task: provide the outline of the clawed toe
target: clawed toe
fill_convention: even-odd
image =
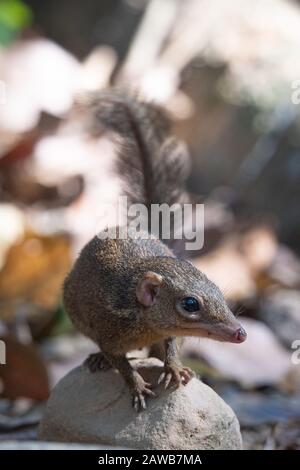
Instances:
[[[193,378],[195,377],[195,373],[191,369],[187,367],[183,367],[183,368],[180,372],[180,374],[182,378],[182,383],[185,385]]]
[[[132,404],[134,409],[138,412],[147,408],[146,403],[146,396],[152,397],[156,397],[155,393],[151,390],[151,384],[143,381],[133,390],[132,395]]]
[[[181,380],[180,375],[176,373],[164,371],[160,376],[158,380],[158,384],[164,384],[164,388],[167,389],[168,389],[171,383],[171,382],[178,387],[180,386]]]
[[[165,370],[160,376],[158,380],[158,384],[164,383],[164,389],[168,389],[172,383],[177,389],[181,384],[186,385],[194,376],[195,378],[195,373],[191,369],[187,367],[181,367],[177,365],[166,365]]]

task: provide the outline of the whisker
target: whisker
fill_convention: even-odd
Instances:
[[[241,314],[245,312],[246,308],[244,307],[246,306],[240,305],[235,313],[234,312],[235,317],[237,317],[241,315]]]

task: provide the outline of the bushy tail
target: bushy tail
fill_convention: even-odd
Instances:
[[[143,203],[149,208],[151,204],[159,204],[166,203],[170,206],[176,203],[187,202],[185,190],[185,182],[190,172],[190,160],[185,144],[170,134],[171,125],[170,121],[161,109],[136,97],[120,91],[100,92],[92,96],[90,104],[93,117],[93,133],[98,134],[108,129],[121,137],[117,171],[121,176],[124,182],[124,191],[128,198],[130,204]]]

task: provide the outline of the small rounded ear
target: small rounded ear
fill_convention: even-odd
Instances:
[[[154,305],[156,301],[160,291],[160,287],[162,282],[162,276],[154,272],[146,272],[143,277],[139,282],[136,289],[136,295],[138,300],[143,306],[148,307]]]

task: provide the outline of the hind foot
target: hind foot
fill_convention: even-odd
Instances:
[[[99,353],[94,353],[89,355],[87,359],[84,362],[84,363],[92,373],[99,371],[106,371],[110,369],[111,365],[102,352],[97,352]]]

